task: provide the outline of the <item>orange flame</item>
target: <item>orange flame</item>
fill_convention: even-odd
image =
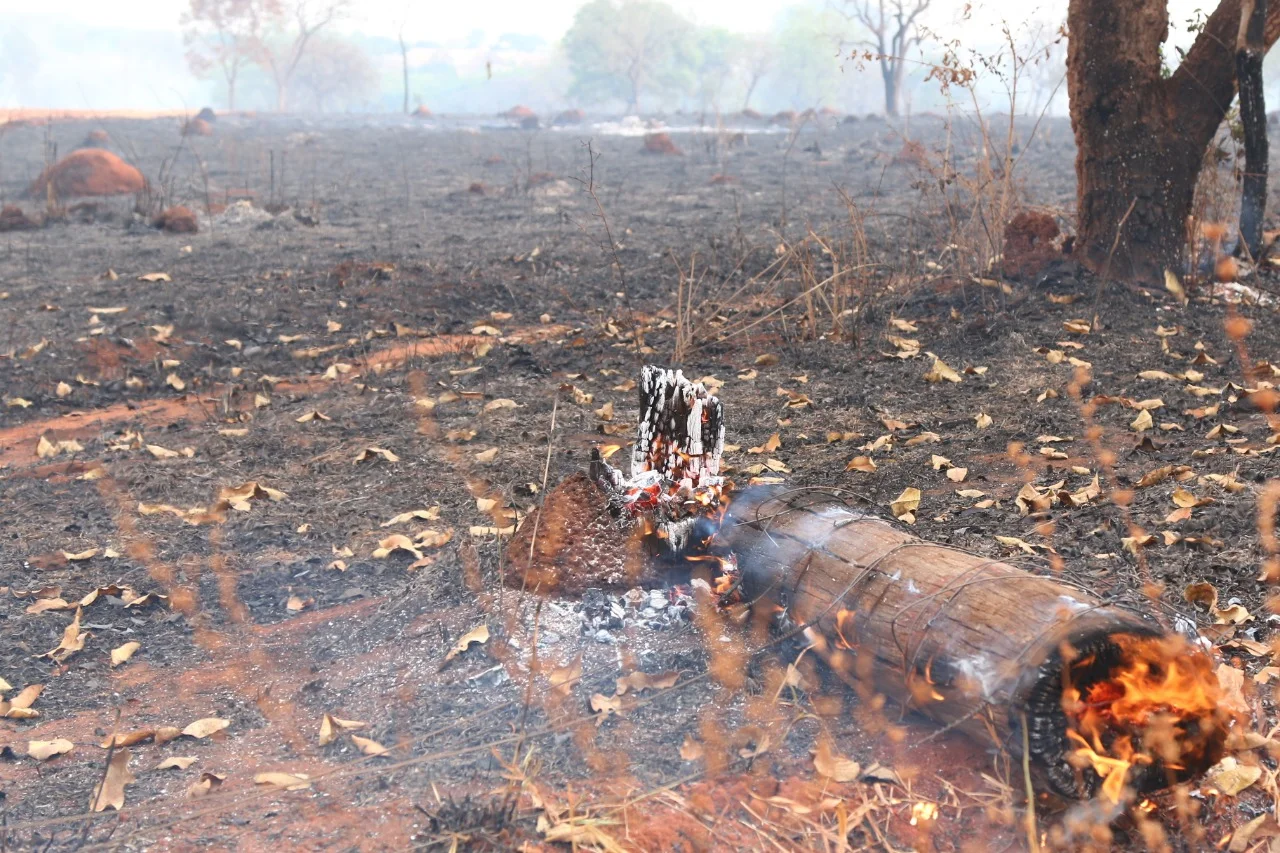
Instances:
[[[1191,654],[1187,642],[1180,638],[1157,638],[1116,635],[1110,639],[1120,650],[1119,659],[1103,677],[1077,687],[1072,678],[1096,666],[1096,656],[1089,655],[1069,663],[1062,704],[1070,725],[1067,735],[1074,747],[1069,759],[1076,768],[1091,768],[1103,781],[1101,791],[1112,803],[1119,803],[1132,768],[1159,762],[1168,770],[1180,770],[1203,758],[1210,747],[1209,733],[1222,725],[1218,709],[1221,692],[1207,655]]]

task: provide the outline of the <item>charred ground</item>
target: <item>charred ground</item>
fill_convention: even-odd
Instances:
[[[902,740],[840,688],[786,689],[775,650],[747,660],[748,639],[695,606],[647,616],[612,590],[622,627],[594,624],[575,598],[536,599],[502,587],[501,508],[530,509],[543,485],[583,469],[592,443],[627,444],[636,401],[625,385],[645,362],[670,363],[676,345],[678,268],[743,289],[684,358],[685,373],[722,380],[735,477],[772,458],[790,483],[841,487],[884,514],[906,486],[921,489],[918,535],[1048,569],[1052,547],[1070,578],[1120,603],[1212,622],[1182,597],[1188,583],[1207,581],[1255,615],[1238,636],[1268,641],[1256,496],[1277,470],[1267,419],[1239,388],[1268,377],[1245,371],[1280,358],[1273,310],[1192,293],[1191,302],[1080,277],[1066,262],[1005,288],[947,244],[957,210],[945,204],[934,162],[975,163],[979,134],[914,118],[909,133],[931,154],[922,164],[883,121],[810,123],[797,134],[672,134],[684,156],[647,155],[631,136],[240,118],[220,120],[214,136],[181,138],[172,120],[9,125],[0,140],[0,187],[12,202],[43,167],[51,139],[66,151],[97,127],[153,182],[139,217],[132,197],[52,211],[24,202],[43,227],[0,235],[0,523],[0,674],[15,690],[42,683],[35,720],[0,722],[8,843],[187,848],[201,844],[444,845],[458,832],[501,849],[537,839],[536,814],[590,814],[627,847],[653,850],[820,841],[843,808],[858,842],[912,844],[911,803],[938,801],[940,849],[1004,846],[1023,834],[1005,812],[1022,780],[995,753],[907,721]],[[787,256],[810,235],[849,242],[851,198],[866,230],[866,285],[840,319],[793,301],[809,288]],[[231,721],[219,736],[136,745],[120,817],[84,815],[106,762],[105,736],[214,717]],[[1049,122],[1026,148],[1015,176],[1025,203],[1055,211],[1071,204],[1073,149],[1066,124]],[[81,611],[87,644],[60,665],[47,659],[76,610],[28,611],[42,598],[77,599],[110,584],[168,597],[127,608],[128,593],[105,594]],[[588,702],[632,670],[681,674],[675,687],[643,692],[624,715],[598,721]],[[1104,495],[1133,490],[1128,509],[1107,497],[1024,516],[1015,499],[1025,483],[1077,492],[1099,472]],[[251,482],[286,492],[201,524],[139,504],[214,510],[219,490]],[[825,730],[844,754],[878,770],[866,781],[835,785],[815,774],[809,750]],[[1271,806],[1259,789],[1207,806],[1198,821],[1215,840]],[[360,733],[391,749],[390,757],[363,756],[346,736],[321,748],[315,734],[325,713],[370,724]],[[371,555],[385,536],[427,529],[453,534],[412,571],[413,554]],[[203,214],[199,234],[167,234],[151,227],[155,207],[182,202]],[[287,793],[253,782],[261,771],[309,773],[313,788]],[[75,749],[43,763],[26,757],[28,742],[63,737]],[[1175,488],[1212,500],[1169,522]],[[186,791],[206,770],[227,777],[213,794],[192,800]],[[1135,432],[1133,402],[1160,398],[1150,431]],[[491,635],[441,666],[451,646],[482,623]],[[1137,487],[1155,469],[1186,465],[1193,476]],[[188,770],[151,770],[171,754],[199,758]],[[1242,346],[1225,332],[1231,316],[1253,322]],[[1157,537],[1136,559],[1130,521]],[[109,651],[133,639],[142,647],[115,669]],[[1106,326],[1083,335],[1063,325],[1095,314]],[[1202,379],[1141,379],[1140,372],[1191,370]],[[402,513],[439,506],[439,516],[384,524]],[[936,356],[961,379],[928,381]],[[39,456],[40,437],[81,447]],[[1271,719],[1269,687],[1249,697]],[[875,472],[845,469],[858,455],[874,460]],[[1249,674],[1268,661],[1235,650]],[[353,461],[370,446],[399,457]],[[969,473],[954,483],[934,455]],[[753,455],[776,432],[778,449]],[[601,210],[619,248],[609,251]]]

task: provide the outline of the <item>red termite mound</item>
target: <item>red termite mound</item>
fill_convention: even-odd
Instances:
[[[416,118],[429,118],[433,116],[433,114],[429,108],[424,105],[420,105],[413,111],[412,116]]]
[[[170,233],[195,233],[199,230],[196,216],[193,211],[184,206],[172,206],[163,211],[153,220],[153,225]]]
[[[75,151],[45,170],[29,188],[28,194],[32,196],[43,196],[50,184],[57,197],[96,196],[135,193],[144,190],[146,181],[138,170],[113,153],[101,149],[87,148]]]
[[[1041,211],[1024,210],[1016,214],[1006,227],[1004,234],[1003,269],[1005,274],[1014,278],[1028,279],[1038,277],[1051,261],[1062,254],[1055,242],[1059,235],[1059,228],[1053,216]]]
[[[562,111],[553,118],[553,124],[559,126],[581,124],[585,118],[584,112],[580,109],[575,108]]]
[[[183,124],[181,130],[183,136],[211,136],[213,133],[213,126],[207,121],[200,118],[196,118]]]
[[[647,134],[644,138],[644,144],[643,149],[646,153],[666,155],[679,155],[683,154],[682,150],[673,142],[667,133],[663,132]]]
[[[516,105],[503,114],[506,118],[518,121],[521,121],[532,118],[537,118],[537,114],[533,110],[526,106],[522,105]]]

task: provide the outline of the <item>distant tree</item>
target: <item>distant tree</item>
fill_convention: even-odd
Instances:
[[[776,50],[772,41],[766,36],[757,36],[739,42],[736,63],[745,86],[742,110],[749,109],[752,96],[762,78],[772,70],[777,61]]]
[[[235,110],[237,85],[242,69],[260,55],[262,44],[262,32],[266,22],[280,15],[278,0],[190,0],[189,7],[180,18],[188,64],[194,74],[201,77],[220,71],[227,87],[227,108]]]
[[[366,103],[377,88],[378,77],[367,53],[358,45],[348,40],[321,36],[314,39],[296,68],[293,87],[297,93],[309,96],[313,108],[318,112],[326,112],[335,109],[346,109]]]
[[[287,108],[290,87],[312,41],[317,33],[334,22],[346,12],[350,0],[272,0],[277,10],[271,21],[273,32],[261,41],[260,49],[254,60],[271,75],[276,95],[276,110],[283,111]]]
[[[884,85],[885,111],[888,116],[898,116],[905,71],[905,59],[909,50],[919,42],[918,18],[930,5],[933,0],[846,0],[847,7],[851,9],[849,16],[869,32],[870,37],[859,42],[879,65]]]
[[[695,38],[696,59],[695,64],[696,83],[694,93],[700,110],[719,109],[726,84],[730,82],[734,74],[736,61],[742,50],[743,38],[722,28],[707,27],[698,29]]]
[[[571,27],[563,39],[572,77],[571,96],[586,103],[617,99],[626,103],[628,111],[637,111],[642,95],[678,93],[687,89],[694,63],[696,47],[692,25],[661,0],[591,0],[578,9]]]
[[[826,9],[797,5],[787,11],[778,28],[775,44],[775,58],[772,64],[766,94],[767,100],[783,103],[794,109],[804,109],[825,104],[838,95],[842,73],[840,56],[846,33],[845,23],[838,14]]]

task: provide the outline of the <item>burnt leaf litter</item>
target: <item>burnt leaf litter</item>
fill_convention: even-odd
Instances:
[[[835,184],[859,204],[876,273],[835,336],[832,316],[779,308],[803,289],[798,279],[719,305],[680,367],[720,395],[728,424],[725,469],[732,480],[839,488],[922,537],[1063,576],[1109,600],[1197,625],[1239,679],[1232,696],[1257,715],[1255,743],[1210,774],[1199,839],[1261,839],[1276,786],[1270,747],[1273,615],[1258,579],[1280,556],[1258,506],[1275,508],[1276,432],[1266,413],[1267,389],[1280,374],[1274,309],[1219,291],[1105,287],[1062,260],[1025,280],[947,272],[942,214],[915,167],[894,162],[902,140],[879,120],[809,124],[814,150],[788,152],[786,135],[759,134],[726,151],[690,134],[679,157],[647,155],[636,137],[595,137],[597,191],[619,245],[609,252],[584,187],[581,133],[426,131],[400,122],[315,121],[230,117],[178,153],[173,194],[201,211],[199,233],[166,234],[131,216],[132,198],[92,200],[39,229],[0,234],[0,766],[9,844],[69,848],[84,839],[136,849],[185,837],[216,846],[269,841],[315,848],[356,843],[375,821],[389,843],[444,850],[461,834],[484,850],[558,841],[604,850],[628,837],[619,804],[646,791],[680,819],[636,827],[627,845],[693,848],[715,823],[764,814],[798,843],[839,814],[871,844],[876,820],[907,846],[921,820],[941,839],[977,832],[995,847],[1022,842],[1020,774],[985,750],[906,718],[904,741],[868,725],[867,709],[805,657],[751,658],[735,626],[714,621],[688,588],[617,587],[535,597],[507,578],[504,545],[550,486],[585,468],[591,448],[628,455],[641,365],[670,364],[677,337],[677,257],[738,288],[812,233],[846,240],[850,214]],[[1037,207],[1069,205],[1074,191],[1069,127],[1049,118],[1019,167],[1022,194]],[[60,121],[50,131],[69,145],[99,125],[129,143],[145,172],[173,154],[176,132],[169,121]],[[4,134],[5,192],[14,196],[41,167],[45,128],[31,125]],[[261,160],[286,151],[294,171],[267,212]],[[930,151],[945,144],[941,119],[913,117],[912,134]],[[263,206],[229,200],[235,187],[254,188]],[[1251,281],[1266,298],[1276,278],[1265,266]],[[790,223],[779,227],[783,156]],[[214,189],[206,200],[197,154]]]

